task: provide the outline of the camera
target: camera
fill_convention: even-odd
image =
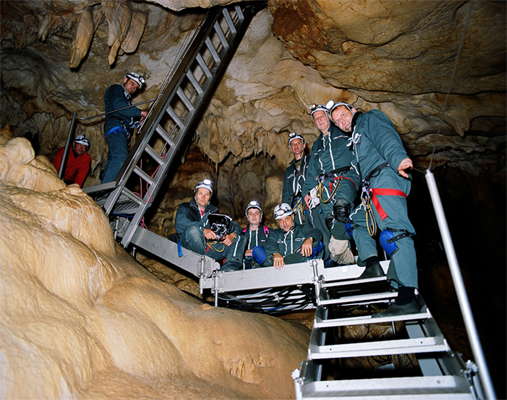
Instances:
[[[216,240],[220,241],[228,234],[232,232],[232,218],[226,215],[222,214],[210,214],[208,217],[208,222],[210,229],[214,232],[217,237]]]

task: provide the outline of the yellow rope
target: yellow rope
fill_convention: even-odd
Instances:
[[[338,179],[338,183],[333,184],[333,189],[327,200],[324,200],[322,197],[324,186],[321,181],[317,186],[317,195],[321,203],[326,204],[330,202],[333,198],[342,180],[343,179]]]
[[[367,202],[363,202],[363,204],[365,208],[365,220],[367,229],[370,236],[375,236],[377,232],[377,225],[374,216],[370,201],[368,200]]]
[[[214,245],[221,242],[215,241],[211,241],[207,243],[208,246],[215,251],[221,253],[225,251],[225,246],[224,244],[222,250],[217,249]]]

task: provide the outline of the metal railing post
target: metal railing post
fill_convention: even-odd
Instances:
[[[69,147],[70,147],[72,142],[75,125],[77,114],[76,112],[73,112],[72,115],[71,125],[70,126],[68,135],[60,167],[58,174],[58,178],[62,179],[64,173],[67,160],[68,156]]]
[[[488,399],[492,400],[497,399],[482,349],[465,288],[459,266],[443,209],[437,186],[432,172],[428,169],[425,175],[443,242],[446,255],[461,311],[472,350],[476,363],[479,368],[479,377],[483,386],[484,391]]]

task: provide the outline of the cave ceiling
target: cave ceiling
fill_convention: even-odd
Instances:
[[[302,132],[310,143],[318,136],[307,113],[309,105],[333,99],[350,102],[363,110],[380,109],[392,119],[416,164],[424,167],[432,159],[435,164],[451,164],[473,171],[478,165],[502,169],[505,138],[505,2],[499,1],[297,0],[270,0],[254,19],[197,129],[194,142],[208,158],[217,165],[230,158],[236,163],[260,154],[271,156],[281,167],[290,160],[286,145],[286,134],[291,131]],[[1,5],[1,125],[11,125],[18,136],[38,131],[42,153],[50,153],[65,140],[71,112],[77,112],[82,119],[103,112],[102,96],[106,86],[120,81],[127,70],[145,73],[148,87],[136,100],[147,100],[155,97],[168,71],[175,65],[182,40],[200,21],[207,7],[234,2],[225,0],[162,0],[140,1],[114,0],[58,0],[18,1],[2,0]],[[94,165],[100,164],[106,155],[100,120],[81,121],[80,129],[92,138]]]

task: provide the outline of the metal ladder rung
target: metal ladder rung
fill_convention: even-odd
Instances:
[[[158,135],[162,137],[162,138],[170,147],[174,147],[174,143],[172,139],[170,138],[169,134],[161,125],[157,125],[157,126],[155,129]]]
[[[193,73],[189,70],[186,73],[186,75],[189,80],[194,88],[200,97],[203,93],[204,93],[202,88],[195,77]]]
[[[235,8],[237,16],[239,21],[243,21],[245,18],[245,17],[242,11],[240,6],[237,5],[233,8]]]
[[[211,79],[213,75],[212,74],[210,69],[206,63],[205,62],[201,54],[200,53],[196,55],[196,59],[199,65],[203,71],[207,78]]]
[[[214,23],[214,29],[217,34],[222,45],[225,49],[229,49],[230,46],[220,25],[217,20],[217,22]]]
[[[234,35],[237,33],[237,30],[235,25],[227,8],[223,8],[222,11],[222,13],[229,28],[231,33]]]
[[[175,112],[171,106],[166,107],[166,111],[176,124],[182,129],[186,126],[185,125],[178,115]]]
[[[413,354],[433,352],[448,352],[450,349],[443,337],[426,337],[422,338],[406,339],[358,343],[331,345],[327,345],[319,346],[311,342],[308,353],[309,359],[319,359],[342,358],[360,357],[405,354]],[[315,336],[319,335],[316,332]]]
[[[394,298],[397,296],[397,292],[392,292],[384,292],[367,294],[346,296],[341,297],[332,299],[317,299],[318,306],[319,305],[344,304],[348,303],[367,302],[371,302],[377,300],[385,300]]]
[[[178,96],[184,104],[187,109],[191,112],[195,110],[195,107],[185,94],[183,90],[179,87],[176,92]]]
[[[208,36],[205,40],[205,43],[207,48],[210,52],[215,62],[218,63],[221,61],[220,57],[217,51],[213,45],[210,38]]]
[[[331,282],[327,283],[327,282],[322,284],[323,289],[324,288],[335,287],[343,286],[356,285],[366,283],[378,282],[387,280],[387,276],[383,276],[379,277],[372,278],[358,279],[352,279],[340,281]]]
[[[146,145],[144,149],[145,152],[160,165],[164,165],[165,163],[164,159],[162,158],[160,154],[153,149],[154,148],[149,145]]]
[[[151,186],[152,185],[154,181],[152,177],[151,177],[144,171],[138,166],[135,166],[133,171],[142,179],[146,182]]]
[[[475,399],[470,392],[469,385],[465,378],[458,376],[420,376],[416,377],[386,378],[315,381],[304,384],[303,389],[303,398],[308,399],[342,399],[359,398],[363,400],[369,400],[387,398],[394,400],[399,400],[403,399],[410,400],[414,399],[423,400],[429,399],[436,400],[440,400]]]
[[[139,205],[141,205],[143,204],[143,200],[139,196],[128,189],[129,188],[124,187],[122,191],[122,194]]]
[[[317,311],[316,313],[313,328],[320,328],[346,326],[360,325],[375,324],[395,322],[399,321],[422,320],[430,318],[431,314],[428,312],[395,316],[391,316],[375,318],[371,315],[354,317],[327,319],[321,317]]]

